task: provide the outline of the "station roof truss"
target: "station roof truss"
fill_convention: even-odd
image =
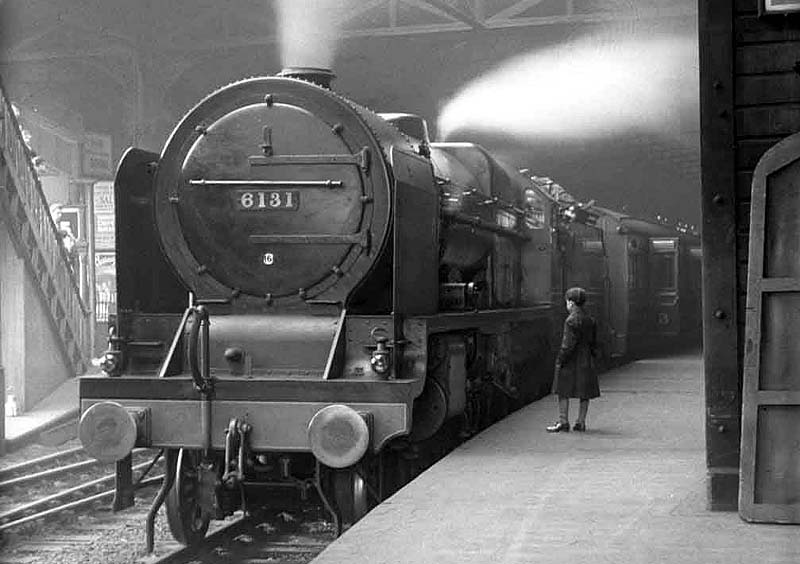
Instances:
[[[0,63],[8,64],[74,58],[129,56],[137,51],[140,55],[155,51],[179,54],[272,45],[278,41],[276,1],[250,0],[230,0],[223,4],[215,0],[177,0],[166,3],[77,0],[67,3],[56,0],[0,0],[1,28],[5,43],[0,46]],[[654,19],[696,17],[696,6],[685,0],[341,0],[337,26],[341,38],[354,38],[480,31],[558,25],[572,25]]]

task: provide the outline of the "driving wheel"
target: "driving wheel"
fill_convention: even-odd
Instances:
[[[199,499],[200,491],[198,476],[198,469],[201,457],[200,452],[186,449],[180,449],[175,467],[167,470],[175,473],[175,481],[166,499],[166,508],[168,524],[173,537],[180,543],[188,546],[200,542],[205,536],[209,526],[210,517],[203,512]]]
[[[343,523],[348,524],[354,523],[368,513],[372,506],[367,486],[361,475],[353,469],[336,470],[333,478],[334,498]]]

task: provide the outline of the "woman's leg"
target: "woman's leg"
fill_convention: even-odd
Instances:
[[[585,425],[585,421],[588,410],[589,404],[589,399],[581,399],[579,406],[579,413],[576,421],[576,425],[581,425],[581,426]]]
[[[559,423],[569,424],[569,396],[559,396],[558,402],[559,408]]]
[[[559,395],[558,399],[559,417],[559,421],[556,423],[547,427],[546,430],[551,433],[558,432],[568,432],[570,428],[568,416],[569,404],[569,397]]]

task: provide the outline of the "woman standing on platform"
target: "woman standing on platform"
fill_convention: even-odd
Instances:
[[[581,287],[572,287],[565,293],[566,307],[569,313],[564,324],[562,343],[556,359],[554,389],[558,395],[559,422],[547,427],[547,432],[569,432],[569,398],[580,398],[579,413],[573,428],[576,431],[586,431],[585,421],[590,399],[600,396],[598,379],[594,359],[596,352],[596,321],[584,311],[583,307],[586,301],[586,291]]]

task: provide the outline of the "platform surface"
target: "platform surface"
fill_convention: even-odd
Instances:
[[[30,410],[13,417],[5,416],[5,439],[12,443],[24,441],[27,436],[33,435],[58,423],[77,417],[79,412],[78,383],[78,378],[71,378],[66,380],[49,395]]]
[[[638,361],[601,376],[602,397],[591,402],[587,433],[545,433],[545,426],[556,419],[556,400],[552,395],[515,413],[463,445],[367,515],[317,557],[313,564],[512,563],[714,564],[800,564],[800,526],[746,524],[736,514],[706,511],[702,360],[699,354]],[[572,402],[571,415],[578,409]]]

